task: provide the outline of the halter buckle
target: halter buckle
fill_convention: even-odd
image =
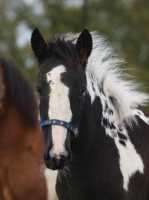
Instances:
[[[74,133],[75,137],[77,137],[79,133],[79,132],[78,128],[75,128]]]

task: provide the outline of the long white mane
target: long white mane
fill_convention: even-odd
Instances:
[[[88,63],[87,67],[86,72],[89,78],[89,79],[93,80],[95,86],[93,87],[103,87],[103,90],[105,94],[107,100],[110,99],[110,101],[107,101],[114,105],[112,106],[117,114],[116,118],[119,122],[118,124],[122,122],[124,120],[128,120],[130,124],[132,120],[135,120],[135,114],[134,110],[138,108],[140,106],[144,106],[148,103],[149,99],[149,95],[138,91],[139,84],[136,84],[135,82],[128,80],[129,75],[126,73],[124,71],[120,66],[123,62],[123,61],[117,58],[117,57],[110,46],[109,48],[108,46],[102,37],[98,36],[96,33],[92,33],[93,39],[93,49],[90,57]],[[94,100],[94,96],[92,90],[89,90],[90,93],[92,98],[92,102]],[[95,91],[96,95],[101,97],[102,98],[101,94]]]

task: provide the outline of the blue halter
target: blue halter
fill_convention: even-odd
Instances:
[[[72,124],[65,121],[60,120],[56,119],[52,119],[44,120],[40,119],[40,126],[41,128],[45,126],[54,125],[62,126],[70,130],[75,136],[76,137],[77,137],[79,133],[79,128],[78,130],[80,120],[81,118],[82,112],[82,108],[85,101],[86,92],[86,90],[82,99],[80,113],[76,124],[74,127]]]
[[[71,124],[64,121],[55,119],[50,119],[52,120],[42,120],[40,121],[40,125],[41,127],[51,125],[57,125],[62,126],[68,129],[72,132],[74,133],[75,137],[77,137],[79,132],[78,128],[78,124],[77,124],[74,126]]]

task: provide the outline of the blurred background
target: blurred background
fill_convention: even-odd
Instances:
[[[38,70],[37,63],[30,48],[30,39],[33,28],[38,27],[45,39],[51,38],[54,34],[58,34],[68,32],[80,32],[85,27],[92,31],[98,31],[101,35],[105,36],[106,40],[109,41],[121,58],[125,59],[127,63],[124,67],[130,70],[131,74],[136,76],[136,82],[143,82],[142,90],[149,93],[149,0],[73,0],[0,0],[0,54],[9,57],[16,63],[17,67],[21,69],[32,85],[34,87],[35,87]]]

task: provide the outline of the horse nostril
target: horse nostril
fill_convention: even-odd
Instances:
[[[67,155],[62,152],[63,153],[58,154],[60,155],[54,154],[50,154],[50,153],[48,154],[52,156],[51,158],[50,156],[51,164],[51,168],[54,169],[63,169],[64,166],[70,161],[70,157],[67,151]]]
[[[60,162],[60,159],[56,159],[57,166],[59,166]]]
[[[49,152],[50,159],[51,158],[55,158],[59,160],[61,157],[69,157],[69,154],[67,150],[65,149],[64,148],[63,152],[58,153],[60,154],[54,153],[54,149],[52,148]]]

